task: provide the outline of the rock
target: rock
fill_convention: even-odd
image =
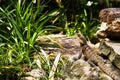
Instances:
[[[101,22],[105,22],[109,23],[113,21],[118,18],[120,18],[120,8],[104,8],[106,9],[102,9],[99,14],[100,20]]]
[[[108,57],[109,60],[119,69],[120,69],[120,61],[119,63],[120,59],[120,51],[119,53],[120,49],[120,42],[110,41],[108,42],[101,42],[99,48],[99,53],[107,57]]]
[[[82,54],[81,44],[80,44],[78,39],[74,36],[70,37],[70,36],[61,35],[57,34],[59,35],[52,35],[44,36],[40,36],[36,41],[37,45],[41,46],[43,49],[44,51],[45,49],[46,53],[51,53],[52,50],[52,53],[56,53],[60,52],[62,55],[62,57],[68,57],[69,59],[69,60],[73,61],[71,60],[75,60],[79,59]]]
[[[62,71],[64,71],[63,74],[64,76],[65,74],[65,80],[114,80],[112,78],[107,75],[102,71],[101,71],[99,67],[95,66],[91,66],[88,62],[89,61],[85,61],[84,59],[80,59],[76,61],[71,63],[67,63],[67,65],[66,65],[64,70]]]
[[[105,37],[112,39],[120,39],[119,36],[120,38],[120,8],[108,8],[101,10],[99,15],[100,17],[100,21],[102,22],[101,25],[100,29],[97,31],[97,36],[100,38],[107,38]]]
[[[45,72],[42,70],[38,69],[34,69],[29,72],[27,72],[24,74],[28,76],[22,78],[21,80],[41,80],[39,79],[45,76]]]
[[[81,45],[79,39],[74,36],[75,37],[70,37],[66,36],[62,37],[59,36],[58,38],[52,37],[52,39],[49,35],[49,38],[44,36],[44,39],[43,37],[39,37],[39,39],[37,41],[37,45],[40,45],[44,51],[47,51],[49,56],[52,54],[55,55],[56,52],[56,55],[59,51],[61,53],[61,57],[64,61],[63,56],[65,56],[65,55],[70,58],[71,56],[72,60],[72,61],[67,58],[67,60],[65,60],[65,64],[67,64],[62,67],[65,68],[61,71],[63,71],[62,77],[60,77],[60,79],[69,80],[111,80],[115,79],[113,78],[114,76],[116,80],[116,74],[114,74],[114,71],[116,72],[116,70],[114,70],[111,67],[114,65],[111,63],[115,61],[116,63],[119,61],[115,60],[115,57],[112,55],[116,56],[116,54],[117,53],[113,52],[113,55],[111,52],[114,51],[114,50],[108,46],[103,44],[105,46],[101,46],[101,50],[98,50],[99,45],[103,45],[102,44],[98,44],[94,45],[92,43],[88,42],[86,42],[88,46],[90,46],[91,47],[84,50],[89,52],[85,54],[83,50],[84,49],[82,43]],[[108,63],[106,63],[108,59],[108,58],[106,59],[102,58],[101,54],[107,56],[109,56],[110,53],[112,54],[111,58],[109,58],[110,62]],[[89,54],[96,54],[91,57],[90,55],[90,59],[86,60],[87,58],[86,59],[87,54],[89,56]],[[100,55],[99,52],[102,52]],[[52,55],[53,59],[55,58]],[[50,60],[52,59],[50,58],[49,58]],[[99,60],[100,62],[97,61]],[[87,49],[91,49],[89,50]],[[97,54],[96,52],[97,50]],[[94,56],[94,60],[93,58]],[[110,76],[109,74],[110,72]],[[115,53],[115,55],[114,54]]]
[[[116,40],[119,40],[120,38],[120,19],[118,20],[113,21],[111,24],[108,24],[104,22],[102,22],[101,26],[97,32],[97,36],[100,38],[108,38]]]
[[[100,40],[99,51],[99,55],[103,57],[105,61],[106,64],[110,67],[111,71],[110,73],[114,73],[112,75],[116,74],[117,76],[118,77],[119,77],[120,73],[120,51],[119,53],[120,49],[120,40],[119,42],[120,38],[120,8],[107,8],[102,10],[101,10],[99,15],[100,17],[100,21],[102,22],[101,25],[100,29],[97,31],[97,35]],[[119,78],[116,78],[114,79],[116,80],[116,79],[119,80]],[[103,77],[105,76],[101,76],[101,78]],[[105,78],[104,80],[106,80]]]

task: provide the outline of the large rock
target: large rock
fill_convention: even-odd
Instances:
[[[101,10],[99,15],[100,19],[101,23],[102,21],[100,29],[98,30],[97,35],[99,38],[107,38],[105,37],[112,39],[120,39],[120,8],[108,8]]]
[[[120,71],[120,61],[119,63],[120,59],[120,51],[119,53],[120,49],[120,42],[110,41],[108,42],[101,42],[99,48],[99,53],[102,55],[107,57]]]
[[[84,59],[80,59],[71,63],[67,63],[64,70],[63,71],[64,73],[62,74],[66,77],[65,78],[64,80],[114,80],[102,71],[100,69],[98,66],[91,66],[89,63],[89,61],[85,61]]]
[[[97,47],[89,42],[84,41],[83,37],[82,37],[79,35],[74,36],[70,37],[71,36],[55,35],[50,35],[48,36],[40,36],[38,40],[36,40],[36,45],[40,45],[43,49],[44,50],[48,53],[50,61],[51,60],[52,60],[51,56],[55,55],[55,53],[57,54],[58,52],[61,53],[61,57],[65,62],[66,65],[63,66],[63,75],[65,76],[62,76],[64,80],[114,80],[112,79],[118,80],[119,70],[118,72],[115,68],[114,70],[114,65],[112,64],[113,60],[104,59],[99,53],[98,47]],[[109,53],[111,50],[107,53],[109,54]],[[86,47],[87,44],[87,49]],[[101,49],[100,51],[102,51]],[[106,56],[108,56],[107,54]],[[52,54],[54,55],[51,55]]]
[[[104,8],[106,9],[102,9],[99,14],[100,20],[101,22],[105,22],[109,23],[113,21],[118,18],[120,18],[120,8]]]

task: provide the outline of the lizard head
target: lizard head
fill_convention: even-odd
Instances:
[[[76,36],[80,43],[80,44],[85,45],[87,44],[87,40],[85,38],[82,34],[77,33]]]

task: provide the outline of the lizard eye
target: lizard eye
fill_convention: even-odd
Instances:
[[[81,47],[85,45],[86,44],[81,44]]]

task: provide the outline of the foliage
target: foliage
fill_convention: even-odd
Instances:
[[[44,34],[45,31],[43,29],[47,22],[52,18],[51,14],[53,13],[51,12],[44,12],[45,6],[46,8],[46,3],[42,2],[38,4],[34,4],[33,2],[28,3],[24,1],[26,0],[22,1],[24,2],[23,4],[21,0],[19,0],[15,2],[12,3],[16,4],[13,6],[12,4],[12,7],[15,7],[11,9],[11,6],[11,5],[9,5],[5,8],[0,7],[0,12],[1,16],[0,21],[0,29],[1,27],[0,34],[0,41],[1,39],[0,48],[0,63],[1,67],[0,68],[3,67],[5,71],[7,69],[6,66],[8,66],[8,67],[12,65],[17,67],[18,66],[21,64],[29,64],[29,66],[32,66],[32,56],[31,58],[32,53],[36,50],[34,47],[34,45],[36,38],[40,35]],[[27,6],[25,5],[28,4]],[[16,72],[16,69],[15,70]],[[14,73],[14,70],[13,71]]]
[[[81,33],[85,35],[86,37],[91,39],[93,38],[93,34],[97,31],[97,27],[99,26],[99,12],[102,8],[116,6],[113,4],[108,0],[104,0],[103,2],[98,2],[102,0],[90,0],[92,1],[84,0],[0,0],[0,29],[0,66],[1,64],[0,70],[0,74],[10,70],[14,71],[9,73],[14,74],[13,76],[16,76],[16,71],[17,72],[22,71],[23,70],[15,68],[15,66],[19,67],[23,64],[29,64],[30,68],[32,66],[33,68],[34,61],[32,61],[33,57],[33,52],[41,51],[41,49],[37,50],[35,46],[35,41],[37,37],[43,34],[58,33],[63,33],[67,35],[73,35],[76,33]],[[50,70],[50,66],[53,64],[44,56],[44,58],[42,58],[43,62],[41,61],[43,65],[42,66],[45,71],[46,69],[47,76],[48,78]],[[55,76],[57,76],[61,75],[61,68],[63,64],[62,62],[61,62],[58,67]],[[5,75],[1,75],[4,76],[11,76],[7,74]],[[37,1],[35,2],[33,4],[33,1]],[[11,65],[13,66],[11,69]],[[40,56],[41,58],[41,53]],[[43,59],[45,58],[46,60]]]
[[[99,13],[101,9],[108,7],[112,7],[112,5],[113,2],[109,1],[111,0],[90,0],[92,1],[84,0],[56,0],[58,11],[58,15],[56,16],[55,17],[52,21],[52,23],[54,26],[52,27],[48,26],[52,29],[49,29],[49,33],[51,30],[52,34],[54,31],[55,33],[58,32],[58,33],[61,32],[67,35],[74,35],[76,33],[81,33],[86,37],[90,39],[94,38],[94,35],[98,29],[97,27],[100,25],[99,18]],[[56,5],[55,3],[54,5]]]
[[[2,27],[4,28],[5,26],[5,29],[3,29],[0,31],[4,33],[1,34],[0,35],[1,39],[3,42],[6,41],[1,47],[5,47],[4,46],[6,47],[5,51],[9,54],[2,54],[1,52],[1,55],[5,55],[8,56],[8,60],[6,59],[7,60],[5,64],[17,64],[23,61],[25,61],[30,62],[29,55],[34,47],[34,45],[36,38],[40,35],[44,33],[44,31],[43,29],[46,22],[51,18],[48,13],[42,13],[43,9],[45,8],[45,4],[39,5],[36,6],[38,7],[34,7],[34,4],[32,2],[28,4],[28,7],[22,6],[26,4],[21,4],[21,0],[18,0],[17,5],[16,3],[15,9],[13,9],[9,11],[9,7],[5,9],[0,8],[1,14],[3,14],[3,18],[1,18],[1,29]],[[5,36],[4,34],[5,31],[6,35],[10,35],[9,36]],[[4,25],[5,24],[7,25]]]
[[[52,29],[48,29],[53,32],[53,31],[62,32],[68,35],[74,35],[76,33],[83,33],[86,37],[93,38],[90,36],[94,36],[93,35],[97,30],[97,26],[99,25],[98,14],[94,14],[94,13],[98,13],[99,11],[99,9],[97,10],[97,7],[99,3],[96,1],[92,2],[94,1],[89,2],[91,1],[83,0],[74,0],[76,1],[70,0],[56,0],[56,2],[58,5],[58,15],[52,20],[52,24],[55,25],[54,28],[55,29],[58,29],[56,30],[52,30],[54,29],[52,27],[49,28],[52,28]],[[94,6],[96,9],[93,9]],[[56,25],[57,27],[57,28],[55,27]]]
[[[20,68],[21,67],[11,66],[3,66],[5,67],[0,67],[0,73],[1,71],[0,78],[2,80],[20,80],[20,77],[22,72]]]

